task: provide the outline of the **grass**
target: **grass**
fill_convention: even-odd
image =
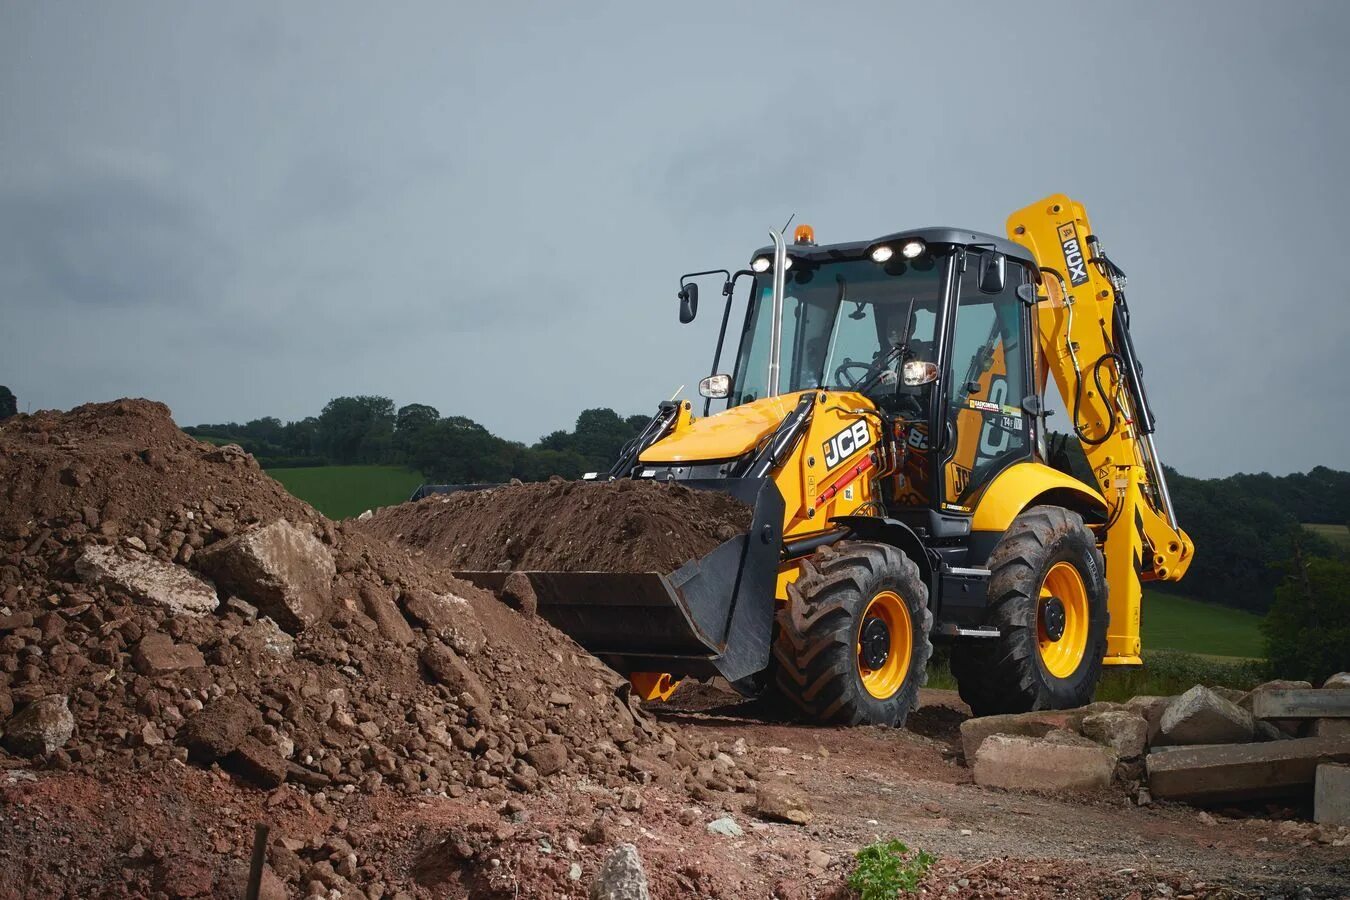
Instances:
[[[338,519],[356,516],[368,509],[375,509],[404,502],[424,480],[420,474],[399,466],[323,466],[319,467],[268,469],[267,473],[278,480],[289,492],[308,503],[330,518]]]
[[[1264,643],[1259,627],[1262,617],[1245,611],[1206,603],[1186,597],[1155,591],[1146,591],[1142,610],[1142,640],[1145,650],[1169,650],[1213,656],[1260,659],[1264,657]]]
[[[1305,523],[1303,527],[1343,550],[1350,550],[1350,526],[1331,524],[1313,524]]]

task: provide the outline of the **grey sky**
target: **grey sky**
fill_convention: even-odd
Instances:
[[[592,405],[639,413],[706,373],[717,323],[708,296],[697,324],[677,325],[674,284],[684,270],[740,265],[792,211],[826,242],[866,238],[912,226],[944,223],[1000,233],[1008,212],[1057,190],[1083,201],[1111,254],[1129,273],[1137,343],[1158,417],[1162,457],[1191,475],[1350,466],[1344,355],[1350,347],[1350,281],[1343,230],[1349,209],[1350,3],[1326,3],[650,4],[0,3],[0,380],[35,409],[133,395],[165,400],[181,423],[311,415],[336,394],[378,393],[476,419],[502,435],[529,442]]]

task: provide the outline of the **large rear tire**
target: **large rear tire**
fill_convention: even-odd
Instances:
[[[802,563],[802,575],[787,588],[788,600],[780,609],[774,646],[776,691],[810,721],[815,723],[901,725],[917,701],[919,687],[926,681],[932,618],[927,602],[927,591],[915,563],[892,545],[850,541],[823,548]]]
[[[962,697],[976,716],[1079,707],[1091,702],[1101,673],[1109,618],[1104,560],[1093,536],[1077,513],[1056,506],[1037,506],[1020,513],[990,555],[988,593],[991,605],[988,622],[1001,630],[999,639],[971,639],[953,646],[950,664]]]

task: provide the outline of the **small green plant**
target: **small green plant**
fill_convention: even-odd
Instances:
[[[875,843],[859,850],[855,856],[856,865],[848,880],[848,886],[859,894],[861,900],[893,900],[901,894],[916,891],[921,880],[935,861],[934,856],[920,849],[912,850],[899,839]]]

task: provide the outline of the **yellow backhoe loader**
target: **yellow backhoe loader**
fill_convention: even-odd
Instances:
[[[1154,425],[1130,333],[1124,274],[1105,254],[1081,205],[1057,194],[1017,211],[1007,221],[1007,238],[953,228],[920,228],[851,243],[817,244],[809,226],[798,226],[790,244],[781,231],[740,271],[697,272],[680,279],[680,319],[687,323],[697,315],[699,278],[717,277],[725,300],[712,373],[700,384],[701,415],[689,400],[667,402],[604,478],[657,479],[731,493],[753,508],[751,529],[671,573],[530,572],[541,614],[626,675],[642,698],[667,698],[680,678],[720,675],[745,694],[774,690],[814,722],[902,724],[915,701],[934,642],[948,642],[961,695],[977,715],[1078,706],[1090,701],[1104,665],[1140,665],[1141,580],[1179,580],[1192,560],[1193,544],[1177,524],[1152,437]],[[1063,401],[1067,441],[1081,447],[1078,478],[1046,428],[1049,376]],[[504,573],[460,573],[492,588]],[[744,304],[738,335],[731,313]]]

